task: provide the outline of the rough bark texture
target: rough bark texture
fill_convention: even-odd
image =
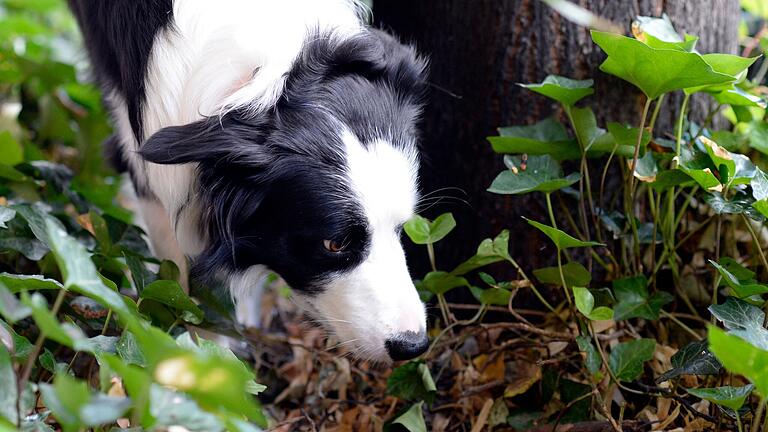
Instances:
[[[377,0],[374,5],[375,24],[401,36],[403,40],[412,42],[430,58],[432,90],[424,118],[422,185],[425,193],[448,187],[458,187],[466,192],[469,205],[439,203],[426,213],[432,216],[444,211],[454,211],[459,227],[438,248],[438,258],[445,268],[470,255],[480,240],[509,227],[512,231],[511,253],[529,269],[549,260],[555,252],[534,230],[525,226],[520,216],[542,217],[544,210],[538,197],[502,197],[484,191],[502,168],[501,158],[492,152],[485,138],[494,134],[497,126],[533,123],[551,114],[556,106],[546,99],[516,86],[517,82],[540,82],[548,73],[578,78],[596,78],[596,94],[586,102],[596,110],[601,126],[608,120],[636,124],[644,100],[638,93],[618,80],[598,71],[598,66],[605,56],[592,41],[587,30],[569,22],[538,0]],[[668,14],[678,31],[701,36],[698,48],[701,52],[736,53],[739,0],[579,0],[579,4],[627,28],[635,16]],[[662,110],[658,125],[668,131],[674,120],[681,98],[673,95]],[[425,270],[424,252],[410,253],[415,274]],[[708,100],[701,98],[693,103],[693,111],[706,112]],[[456,192],[446,191],[444,195],[457,196]]]

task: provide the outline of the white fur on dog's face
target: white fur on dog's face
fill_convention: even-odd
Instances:
[[[400,240],[400,228],[412,215],[417,199],[417,178],[418,162],[412,146],[397,148],[382,140],[363,146],[353,134],[345,132],[342,138],[345,144],[348,177],[369,223],[371,237],[368,255],[362,263],[350,270],[332,277],[321,293],[311,296],[300,296],[299,301],[338,337],[340,343],[355,351],[357,356],[382,361],[388,361],[385,341],[403,332],[424,333],[426,325],[425,309],[411,280]]]

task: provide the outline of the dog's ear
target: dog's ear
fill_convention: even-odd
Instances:
[[[257,163],[265,157],[262,153],[266,150],[262,144],[264,135],[262,123],[257,120],[244,121],[235,119],[233,115],[228,115],[224,117],[210,117],[187,125],[167,127],[160,130],[151,136],[139,149],[139,153],[145,161],[160,164],[179,164],[195,162],[212,162],[217,163],[223,161],[236,162],[242,159],[247,159],[250,164]]]

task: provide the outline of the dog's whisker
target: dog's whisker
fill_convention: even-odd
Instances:
[[[352,339],[350,340],[344,341],[336,344],[330,347],[325,350],[326,352],[331,351],[342,346],[353,343],[358,341],[360,339]]]

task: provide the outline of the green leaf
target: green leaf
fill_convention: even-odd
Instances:
[[[0,134],[0,164],[11,166],[16,165],[24,161],[24,156],[22,146],[15,140],[10,131],[2,131]]]
[[[200,324],[204,317],[204,312],[191,299],[183,290],[178,282],[169,280],[158,280],[147,285],[141,293],[139,298],[149,299],[154,300],[171,307],[189,313],[182,316],[185,320],[194,324]]]
[[[658,166],[652,152],[645,152],[645,155],[638,159],[638,160],[633,173],[634,177],[643,182],[651,183],[656,181],[659,170]]]
[[[677,377],[681,375],[717,375],[720,371],[722,366],[715,356],[709,351],[709,342],[706,340],[692,342],[679,350],[671,357],[672,368],[664,373],[656,379],[656,382],[663,382]]]
[[[754,149],[764,154],[768,154],[768,122],[764,122],[761,120],[750,122],[749,134],[749,146]]]
[[[715,214],[743,214],[757,221],[763,221],[764,217],[754,207],[755,202],[753,198],[742,191],[737,191],[728,199],[724,198],[722,194],[716,192],[703,195],[704,200]]]
[[[633,381],[637,379],[642,375],[643,369],[643,364],[647,361],[652,359],[656,344],[655,340],[651,339],[639,339],[619,344],[612,349],[609,358],[609,366],[615,377],[621,381]]]
[[[146,366],[146,360],[138,344],[134,335],[129,331],[124,331],[119,340],[116,346],[116,351],[122,361],[128,364],[134,364],[142,367]]]
[[[538,84],[519,84],[520,86],[555,100],[566,106],[572,106],[581,99],[594,93],[593,87],[594,81],[590,79],[586,80],[577,80],[555,75],[550,75],[545,78],[543,82]]]
[[[529,224],[535,227],[548,236],[558,249],[559,250],[570,248],[600,246],[604,246],[603,244],[596,242],[589,241],[589,242],[577,239],[556,228],[525,218],[524,218]]]
[[[446,236],[455,228],[456,224],[454,217],[451,213],[446,213],[439,216],[432,222],[418,215],[414,215],[404,226],[404,230],[412,241],[417,244],[432,244],[438,242]]]
[[[130,253],[123,253],[127,265],[130,271],[131,278],[138,293],[141,294],[145,287],[157,279],[156,275],[149,271],[146,266],[138,256]]]
[[[666,292],[658,292],[650,296],[647,288],[648,282],[644,275],[613,280],[613,289],[617,302],[614,308],[614,319],[619,320],[624,320],[632,318],[643,318],[649,320],[657,320],[662,306],[673,301],[674,297],[670,294]]]
[[[46,337],[68,347],[78,351],[95,352],[95,348],[80,328],[68,323],[61,324],[51,312],[45,299],[40,293],[34,293],[31,297],[24,291],[21,298],[22,303],[31,309],[33,317],[37,325]]]
[[[5,419],[15,425],[18,421],[17,400],[18,392],[18,386],[16,380],[16,376],[12,362],[11,355],[3,343],[0,343],[0,419]]]
[[[422,401],[412,405],[409,409],[392,421],[392,424],[399,424],[406,428],[410,432],[427,432],[425,421],[423,417],[422,409],[424,402]]]
[[[741,7],[753,15],[764,19],[768,19],[768,5],[762,0],[740,0]]]
[[[591,281],[591,273],[581,264],[577,262],[570,262],[562,266],[563,277],[568,288],[576,286],[588,286]],[[538,269],[533,271],[534,276],[542,283],[558,286],[562,286],[562,280],[560,272],[560,268],[555,266]]]
[[[717,405],[729,408],[735,411],[740,409],[743,405],[746,399],[751,393],[754,387],[752,384],[740,387],[727,386],[712,388],[703,388],[685,389],[689,394],[711,402]]]
[[[0,228],[7,229],[6,221],[7,222],[11,220],[16,216],[16,211],[5,206],[0,206]]]
[[[425,400],[430,405],[434,400],[437,390],[428,367],[422,360],[411,361],[394,369],[387,381],[387,392],[392,395],[406,401],[412,401]]]
[[[548,155],[557,160],[576,159],[580,157],[580,150],[575,140],[569,138],[564,126],[552,116],[532,125],[503,127],[498,129],[500,136],[496,137],[487,137],[494,151],[498,153],[504,153],[536,155]]]
[[[172,426],[177,427],[184,427],[189,430],[208,431],[214,432],[219,431],[223,431],[224,427],[216,416],[203,410],[199,405],[189,398],[180,393],[171,391],[157,385],[152,385],[150,391],[150,397],[151,403],[149,407],[152,415],[156,420],[153,426],[156,429],[165,429]]]
[[[572,289],[577,309],[584,315],[591,320],[595,321],[604,320],[608,320],[612,318],[613,312],[610,308],[602,306],[600,307],[594,308],[595,302],[593,294],[587,288],[579,287],[573,287]]]
[[[614,138],[603,129],[598,127],[596,118],[592,109],[588,107],[582,108],[577,108],[573,107],[570,111],[576,135],[586,151],[598,149],[600,153],[609,152],[614,148],[615,144]]]
[[[110,423],[121,417],[127,411],[131,404],[130,400],[126,398],[112,397],[101,394],[92,394],[85,382],[76,380],[65,374],[57,374],[52,385],[40,384],[40,391],[46,405],[53,413],[66,430],[76,430],[83,426],[97,426]]]
[[[455,268],[450,274],[458,276],[464,275],[478,268],[498,262],[511,259],[508,250],[509,234],[509,230],[503,230],[498,236],[493,239],[484,239],[480,244],[475,255]]]
[[[685,39],[681,38],[667,15],[663,14],[661,18],[642,16],[638,16],[632,24],[632,31],[635,37],[639,40],[654,48],[673,49],[690,52],[694,51],[697,38],[686,35]]]
[[[22,291],[39,290],[53,290],[64,289],[64,286],[59,282],[52,279],[48,279],[41,275],[18,275],[6,273],[0,273],[0,281],[7,286],[12,293],[17,293]]]
[[[590,291],[586,288],[580,287],[575,287],[571,290],[573,290],[575,303],[577,308],[580,312],[586,316],[590,315],[594,307],[594,298]]]
[[[585,364],[592,375],[599,376],[602,363],[600,355],[591,340],[588,336],[578,336],[576,340],[580,351],[586,354]]]
[[[469,286],[468,282],[465,278],[449,273],[442,271],[435,271],[427,274],[422,281],[417,284],[421,286],[425,289],[435,294],[443,294],[455,288],[462,286]]]
[[[750,58],[740,57],[735,55],[718,53],[704,54],[702,57],[712,68],[716,72],[731,76],[734,78],[733,82],[742,81],[746,76],[746,71],[757,59],[757,57]],[[684,89],[687,94],[692,94],[701,91],[715,93],[734,88],[732,83],[710,85],[696,86]]]
[[[735,81],[733,76],[716,72],[704,59],[700,54],[669,49],[657,49],[637,40],[617,34],[594,31],[591,31],[593,41],[605,51],[608,57],[599,68],[603,71],[619,77],[631,83],[640,89],[650,99],[655,99],[665,93],[686,88],[715,84],[720,84]]]
[[[721,183],[726,184],[744,184],[749,183],[756,173],[756,169],[746,156],[734,154],[728,151],[709,138],[704,137],[700,137],[700,140],[703,144],[712,162],[717,169],[720,176]],[[737,174],[737,161],[739,165],[739,171]]]
[[[762,109],[766,109],[766,101],[760,97],[747,92],[738,87],[731,85],[731,86],[715,93],[710,93],[717,102],[724,105],[739,106],[758,107]]]
[[[722,188],[722,184],[714,172],[716,168],[707,154],[697,153],[686,148],[682,148],[680,156],[675,158],[678,162],[678,169],[689,176],[705,190],[721,192]]]
[[[692,185],[695,181],[687,174],[680,170],[664,170],[657,174],[654,182],[649,185],[657,191],[663,191],[675,186],[686,185],[684,186]]]
[[[96,300],[105,307],[111,309],[117,313],[123,321],[134,323],[138,320],[137,313],[129,308],[121,295],[104,284],[84,246],[67,234],[59,224],[54,223],[50,220],[46,220],[46,229],[49,237],[50,245],[63,276],[65,280],[64,285],[67,289],[72,290]]]
[[[761,309],[746,302],[729,296],[724,303],[719,305],[711,305],[708,309],[717,319],[721,321],[730,334],[740,337],[750,343],[761,349],[768,349],[768,331],[763,326],[765,318],[765,314]]]
[[[727,334],[722,330],[714,326],[708,326],[710,349],[729,372],[742,375],[750,380],[762,397],[768,396],[768,351],[759,348],[736,336]]]
[[[482,304],[488,305],[507,306],[512,292],[505,288],[496,287],[482,288],[471,286],[469,288],[474,297]]]
[[[740,280],[725,268],[713,260],[709,260],[709,263],[715,267],[722,277],[724,282],[731,288],[738,298],[746,298],[757,295],[768,293],[768,286],[757,283],[755,280]]]
[[[25,318],[31,315],[31,310],[29,307],[22,305],[14,295],[8,289],[1,281],[0,283],[0,314],[4,319],[12,324]]]
[[[488,189],[489,192],[501,194],[523,194],[533,192],[540,192],[549,193],[574,184],[579,181],[580,177],[579,173],[573,173],[565,177],[558,163],[548,155],[528,157],[527,162],[523,163],[522,157],[506,155],[503,160],[509,169],[504,171],[499,174]]]

